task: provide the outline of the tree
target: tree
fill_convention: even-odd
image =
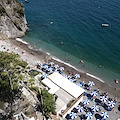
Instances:
[[[25,77],[23,77],[28,64],[27,63],[27,62],[20,60],[20,56],[18,55],[6,52],[0,52],[0,101],[11,103],[11,107],[13,102],[13,100],[15,95],[18,93],[19,89],[18,90],[19,85],[19,81],[23,79]]]
[[[42,106],[43,116],[44,114],[46,118],[49,118],[49,115],[53,112],[55,112],[56,106],[55,102],[54,97],[52,94],[48,93],[48,91],[44,88],[45,89],[41,90],[41,94],[40,95],[42,99],[41,100],[42,105],[41,108]]]

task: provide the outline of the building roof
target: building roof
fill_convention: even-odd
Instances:
[[[43,83],[51,90],[47,91],[51,94],[53,94],[59,90],[60,88],[50,80],[47,78],[46,78],[42,80],[42,84]]]
[[[60,74],[56,72],[54,72],[54,73],[48,76],[48,78],[58,86],[63,89],[71,95],[76,98],[78,98],[85,90],[82,88],[81,88],[67,79],[67,78],[64,77]]]

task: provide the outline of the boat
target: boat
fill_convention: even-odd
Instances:
[[[109,24],[105,23],[101,25],[103,26],[101,27],[106,27],[111,26]]]
[[[119,80],[117,79],[115,79],[115,83],[118,84],[119,82]]]
[[[29,1],[27,0],[24,1],[27,3],[29,3]]]

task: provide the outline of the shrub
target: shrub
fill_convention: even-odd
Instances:
[[[4,6],[3,8],[0,4],[0,12],[1,16],[4,16],[6,12],[4,8]]]
[[[30,115],[30,113],[31,112],[27,111],[26,110],[25,115]]]

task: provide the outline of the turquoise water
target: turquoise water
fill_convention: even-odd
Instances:
[[[116,78],[120,79],[120,12],[119,8],[120,4],[120,1],[116,0],[96,0],[98,1],[92,0],[59,0],[61,1],[55,0],[29,0],[29,3],[25,3],[24,0],[19,0],[24,4],[25,8],[26,16],[29,27],[29,31],[23,39],[27,41],[33,45],[35,45],[39,48],[64,61],[66,57],[68,59],[72,57],[71,61],[65,61],[71,64],[78,68],[90,73],[110,82],[114,81]],[[101,24],[106,22],[112,26],[106,27],[102,27]],[[85,66],[79,64],[81,59],[85,61]],[[60,42],[64,42],[61,46]],[[67,55],[65,54],[67,51]],[[101,68],[98,66],[102,66]]]

